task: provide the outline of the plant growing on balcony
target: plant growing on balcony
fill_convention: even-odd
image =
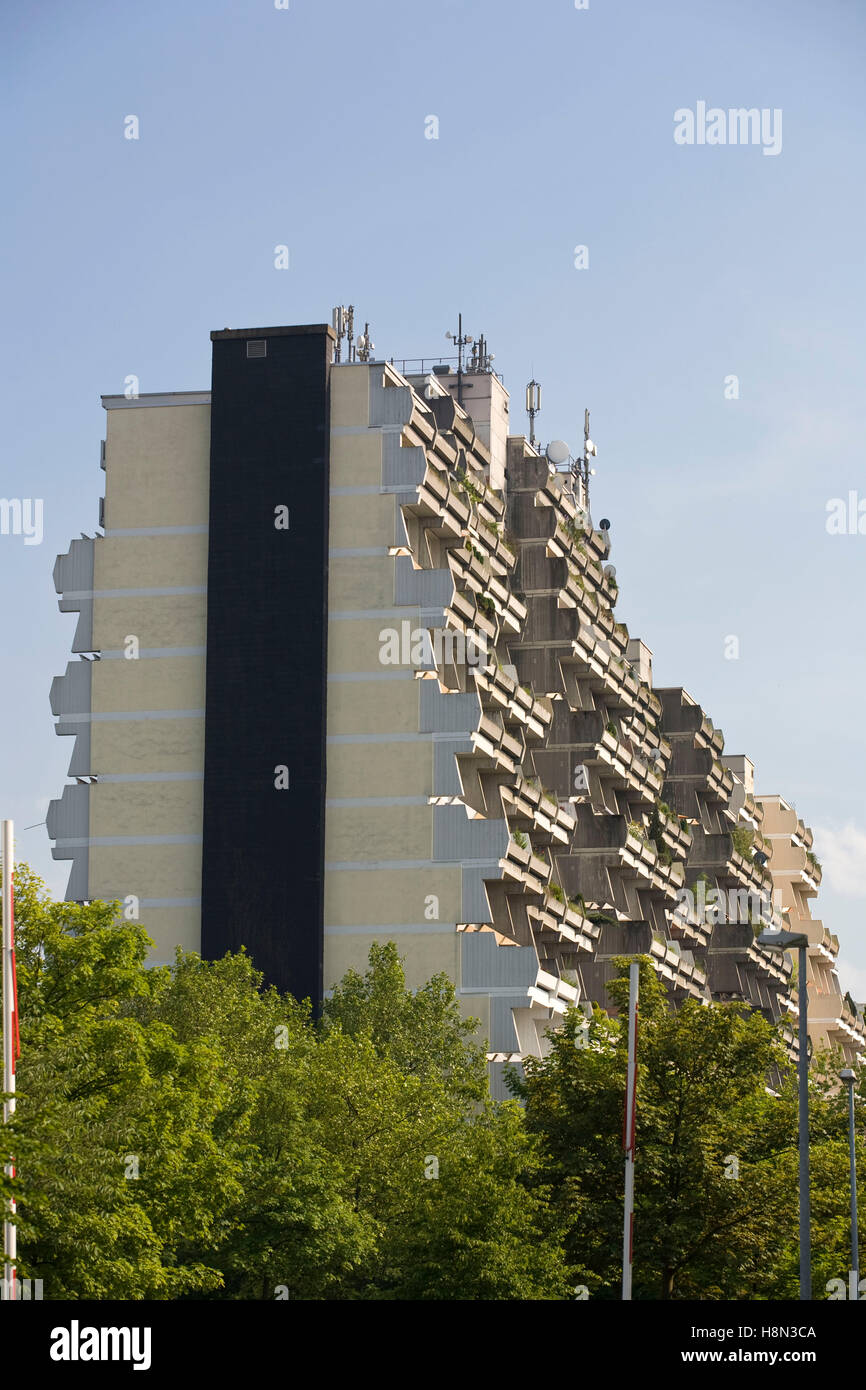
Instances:
[[[474,502],[479,503],[483,500],[483,493],[465,472],[457,472],[455,475],[458,487],[468,495]]]
[[[643,824],[633,820],[628,823],[628,834],[638,839],[645,844],[649,843],[646,831]]]
[[[806,858],[810,865],[816,872],[821,873],[822,867],[817,857],[811,849],[806,852]]]
[[[615,738],[619,737],[617,729],[613,721],[609,720],[605,726],[606,732]]]
[[[551,881],[548,886],[550,893],[558,903],[565,905],[565,896],[561,887],[556,883]]]
[[[519,848],[526,850],[528,847],[528,839],[525,833],[520,831],[512,832],[512,840],[517,844]]]
[[[653,809],[650,820],[649,837],[654,843],[661,863],[669,867],[673,861],[673,856],[671,851],[666,845],[663,838],[664,828],[662,817],[663,812],[667,817],[671,817],[670,809],[664,802],[659,802]]]
[[[734,849],[744,858],[748,858],[753,844],[755,832],[753,828],[743,825],[738,825],[731,832],[731,837]]]
[[[488,595],[480,594],[476,596],[476,603],[477,607],[488,613],[495,614],[496,608],[494,600]]]

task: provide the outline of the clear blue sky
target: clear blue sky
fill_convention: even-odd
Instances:
[[[866,669],[861,601],[866,537],[827,534],[826,502],[866,488],[863,391],[864,63],[866,11],[855,1],[733,0],[723,5],[595,0],[582,12],[569,0],[437,0],[291,0],[288,12],[265,0],[50,4],[5,8],[1,23],[4,182],[2,496],[45,499],[43,544],[0,535],[4,612],[0,810],[16,820],[18,852],[62,891],[69,865],[53,863],[44,826],[26,831],[63,787],[72,741],[55,737],[47,698],[52,677],[66,668],[75,618],[58,615],[51,577],[55,554],[97,523],[102,393],[118,393],[133,372],[143,392],[208,387],[210,329],[326,320],[334,303],[351,301],[371,325],[378,356],[439,354],[460,309],[469,333],[484,332],[512,394],[514,428],[523,428],[522,389],[533,371],[544,387],[539,434],[578,441],[587,404],[599,453],[592,510],[611,519],[621,618],[654,649],[656,684],[684,684],[725,732],[728,752],[747,752],[757,765],[759,790],[781,792],[814,828],[826,882],[814,911],[842,936],[846,983],[866,998],[866,737],[861,716]],[[782,110],[782,152],[768,157],[759,146],[675,145],[674,112],[698,105]],[[276,245],[290,247],[290,270],[274,269]],[[589,246],[589,269],[574,269],[575,245]],[[139,117],[140,140],[124,139],[126,116]],[[739,377],[739,400],[724,399],[726,376]],[[726,636],[739,637],[739,660],[724,659]],[[427,116],[439,117],[439,140],[425,139]]]

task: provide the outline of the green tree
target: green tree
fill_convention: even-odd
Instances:
[[[209,1126],[223,1099],[214,1078],[214,1054],[205,1046],[185,1047],[163,1023],[142,1024],[129,1014],[130,1005],[146,996],[156,976],[143,968],[149,940],[138,924],[116,925],[114,905],[97,903],[84,906],[50,901],[40,879],[19,863],[15,877],[17,965],[22,1053],[17,1072],[17,1111],[4,1137],[16,1161],[15,1193],[20,1199],[21,1273],[43,1278],[47,1298],[160,1298],[217,1286],[220,1273],[205,1263],[177,1261],[173,1251],[185,1232],[207,1230],[234,1178],[231,1165],[215,1144]]]
[[[329,1088],[327,1135],[346,1168],[354,1202],[377,1223],[377,1251],[356,1274],[352,1286],[355,1297],[460,1299],[555,1298],[567,1295],[567,1272],[544,1186],[538,1181],[539,1145],[526,1133],[520,1108],[512,1102],[496,1104],[488,1098],[485,1050],[471,1040],[477,1021],[462,1019],[452,982],[440,974],[414,993],[408,992],[395,944],[371,947],[369,971],[363,976],[350,971],[325,1005],[323,1051],[334,1046],[341,1059],[349,1037],[363,1061],[350,1083]]]
[[[474,1024],[461,1017],[452,984],[441,976],[410,993],[394,945],[373,948],[367,973],[350,972],[328,1001],[321,1024],[313,1020],[309,1004],[267,989],[245,952],[212,963],[179,951],[173,967],[146,968],[149,941],[142,925],[116,921],[116,905],[52,903],[39,880],[20,864],[15,877],[22,1049],[16,1119],[3,1136],[16,1160],[22,1274],[44,1279],[46,1298],[267,1298],[334,1299],[549,1298],[565,1294],[567,1271],[539,1173],[540,1151],[514,1101],[494,1105],[487,1094],[485,1052],[472,1038]]]
[[[759,1015],[738,1004],[705,1006],[689,1001],[673,1013],[648,958],[640,959],[640,1014],[636,1141],[634,1296],[640,1298],[759,1299],[797,1297],[797,1087],[774,1029]],[[583,1016],[572,1012],[544,1061],[527,1061],[525,1079],[512,1078],[513,1090],[524,1099],[528,1129],[544,1141],[547,1158],[543,1174],[567,1232],[566,1247],[574,1269],[596,1297],[619,1297],[623,1186],[621,1131],[626,1068],[627,960],[608,990],[621,1013],[613,1020],[597,1009],[586,1036]],[[837,1185],[843,1149],[840,1097],[825,1095],[816,1084],[813,1108],[813,1190],[817,1237],[829,1243],[826,1267],[839,1265],[845,1206]],[[784,1079],[776,1093],[769,1092],[766,1079],[775,1073]]]

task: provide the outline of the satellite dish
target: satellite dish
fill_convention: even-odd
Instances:
[[[609,579],[616,579],[616,570],[614,566],[609,564],[609,565],[604,566],[603,573]]]
[[[567,443],[561,440],[553,440],[548,445],[546,449],[546,455],[549,461],[558,467],[567,463],[570,458],[570,449]]]
[[[602,518],[599,523],[599,529],[603,531],[609,531],[611,523],[608,518]]]

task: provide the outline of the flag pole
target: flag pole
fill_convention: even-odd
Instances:
[[[623,1144],[625,1155],[625,1184],[622,1276],[622,1300],[631,1301],[632,1287],[635,1133],[637,1060],[636,1062],[639,964],[636,960],[629,964],[628,1051],[627,1081],[623,1133]]]
[[[3,1106],[4,1125],[10,1120],[15,1110],[15,1063],[19,1051],[14,946],[14,912],[13,889],[14,861],[13,824],[12,820],[2,820],[2,1021],[3,1043],[3,1091],[9,1095]],[[14,1199],[9,1199],[8,1213],[4,1212],[3,1229],[4,1270],[0,1297],[11,1302],[16,1300],[17,1227],[7,1217],[14,1216],[16,1207]],[[15,1177],[14,1163],[6,1163],[5,1172],[8,1177]]]

